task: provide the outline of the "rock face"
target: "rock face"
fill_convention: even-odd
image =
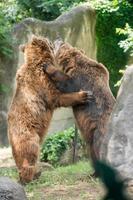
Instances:
[[[27,200],[23,187],[19,184],[13,181],[7,177],[0,177],[0,200]]]
[[[133,180],[133,64],[126,69],[126,70],[124,74],[121,86],[118,93],[116,105],[115,106],[110,120],[108,133],[106,134],[105,138],[104,143],[101,149],[101,158],[106,160],[118,170],[125,179],[129,180]]]
[[[3,167],[7,168],[8,167],[9,168],[16,167],[15,161],[14,160],[12,156],[12,151],[10,147],[6,148],[0,148],[0,168],[4,168]]]
[[[14,81],[16,70],[18,65],[19,67],[23,62],[23,55],[18,49],[19,44],[25,43],[30,39],[32,34],[39,35],[46,37],[53,41],[59,36],[65,41],[70,43],[71,45],[79,48],[84,50],[88,56],[95,59],[96,57],[95,29],[95,21],[96,23],[95,11],[86,4],[82,5],[73,9],[69,12],[62,15],[55,20],[50,22],[46,22],[31,18],[25,19],[15,27],[13,33],[13,37],[15,40],[14,48],[14,52],[11,61],[5,60],[0,61],[3,67],[4,71],[3,75],[1,79],[2,83],[10,87],[10,91],[0,95],[0,110],[3,113],[7,113],[8,108],[13,92],[15,86]],[[55,112],[49,131],[51,133],[62,130],[66,128],[71,126],[74,122],[71,110],[69,109],[61,109]],[[0,140],[4,140],[2,138],[6,136],[6,127],[5,118],[0,122]],[[1,141],[0,144],[4,144],[8,141],[6,139],[5,142]]]

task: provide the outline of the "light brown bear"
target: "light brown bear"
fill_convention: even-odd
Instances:
[[[39,146],[43,139],[46,134],[48,128],[52,117],[53,111],[58,107],[64,106],[65,107],[70,106],[88,101],[89,97],[89,93],[84,91],[76,92],[65,94],[56,89],[52,81],[49,79],[47,74],[43,72],[43,67],[47,64],[54,65],[54,58],[51,46],[47,39],[43,38],[33,37],[32,41],[21,47],[21,49],[24,53],[25,60],[25,64],[20,67],[17,72],[16,77],[16,90],[9,110],[8,117],[8,132],[10,143],[12,147],[12,151],[17,167],[19,171],[20,181],[23,183],[29,182],[35,178],[38,175],[36,167],[37,162],[39,154]]]
[[[52,66],[48,65],[44,69],[47,73],[58,89],[63,92],[68,92],[79,91],[79,89],[92,91],[94,99],[87,103],[81,105],[73,106],[73,112],[78,126],[80,130],[81,134],[88,145],[90,154],[93,161],[100,158],[99,151],[100,153],[100,146],[102,142],[103,137],[106,132],[109,119],[111,113],[115,102],[115,99],[112,94],[109,85],[109,74],[107,70],[103,65],[99,63],[94,60],[90,59],[82,52],[71,46],[70,44],[61,42],[57,40],[55,43],[55,49],[56,59],[59,66],[62,71]],[[58,76],[55,75],[58,74]]]

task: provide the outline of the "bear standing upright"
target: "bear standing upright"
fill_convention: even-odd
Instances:
[[[39,146],[45,136],[54,110],[58,107],[64,106],[65,107],[74,105],[78,103],[83,103],[89,99],[89,95],[88,92],[81,91],[68,94],[61,93],[55,86],[46,73],[44,73],[43,68],[46,64],[54,65],[54,61],[53,52],[50,44],[47,39],[37,38],[39,37],[33,37],[32,41],[21,47],[21,49],[24,53],[25,60],[25,64],[20,67],[17,72],[16,79],[16,89],[8,114],[8,132],[10,143],[12,147],[12,151],[17,167],[19,171],[20,181],[23,183],[28,182],[32,180],[38,175],[36,167],[38,157],[39,153]]]
[[[81,89],[84,90],[88,90],[92,92],[94,100],[81,105],[73,106],[73,112],[78,126],[80,130],[81,134],[88,145],[90,154],[93,161],[100,158],[99,151],[100,153],[100,146],[102,142],[103,137],[106,132],[109,119],[111,113],[115,102],[115,98],[113,96],[109,87],[109,74],[107,70],[103,65],[99,63],[94,60],[90,59],[82,52],[71,46],[70,44],[61,42],[57,40],[55,43],[55,55],[57,62],[60,67],[61,71],[58,69],[51,66],[45,66],[45,70],[58,89],[63,92],[68,92],[77,91]],[[56,73],[59,76],[55,76]]]

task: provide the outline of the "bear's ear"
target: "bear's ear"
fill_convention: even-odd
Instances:
[[[32,39],[31,44],[35,46],[37,46],[41,48],[47,47],[46,46],[46,42],[43,38],[35,36],[32,36]]]
[[[33,35],[31,41],[33,45],[38,45],[39,41],[37,36]]]
[[[82,49],[78,50],[83,54],[85,54],[85,51]]]
[[[75,52],[74,50],[71,55],[74,56],[78,55],[77,54],[76,50]]]
[[[19,50],[23,52],[25,51],[25,45],[24,44],[19,46]]]

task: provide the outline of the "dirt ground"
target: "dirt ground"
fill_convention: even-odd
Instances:
[[[76,176],[75,178],[75,175],[70,174],[72,173],[71,169],[66,171],[63,168],[63,171],[58,172],[54,172],[54,168],[51,167],[51,168],[47,166],[47,170],[51,170],[52,171],[47,171],[48,178],[45,174],[46,177],[40,176],[43,178],[41,178],[39,183],[34,183],[28,186],[27,193],[28,200],[100,200],[104,197],[105,191],[103,185],[94,179],[88,179],[87,175],[87,171],[85,176],[83,172],[77,171]],[[12,178],[16,178],[16,171],[14,176],[14,173],[10,172],[11,168],[15,166],[14,160],[13,160],[10,148],[2,148],[4,149],[0,149],[0,161],[1,175],[7,175],[11,177]],[[133,200],[133,183],[127,190],[130,195],[130,199]],[[67,180],[67,176],[66,173],[68,173],[68,174],[73,181]],[[3,167],[6,167],[7,170],[2,171]],[[45,167],[43,167],[44,175],[45,173]],[[83,163],[81,168],[82,169],[84,165],[84,163]],[[51,180],[52,178],[52,182],[47,181],[50,180]],[[87,169],[87,165],[85,169]],[[39,185],[39,187],[35,186]]]
[[[103,195],[102,189],[103,190],[100,186],[94,187],[93,185],[86,182],[84,182],[80,181],[82,182],[77,182],[73,185],[57,185],[50,187],[46,187],[40,191],[38,192],[41,192],[41,199],[52,200],[100,200]]]

